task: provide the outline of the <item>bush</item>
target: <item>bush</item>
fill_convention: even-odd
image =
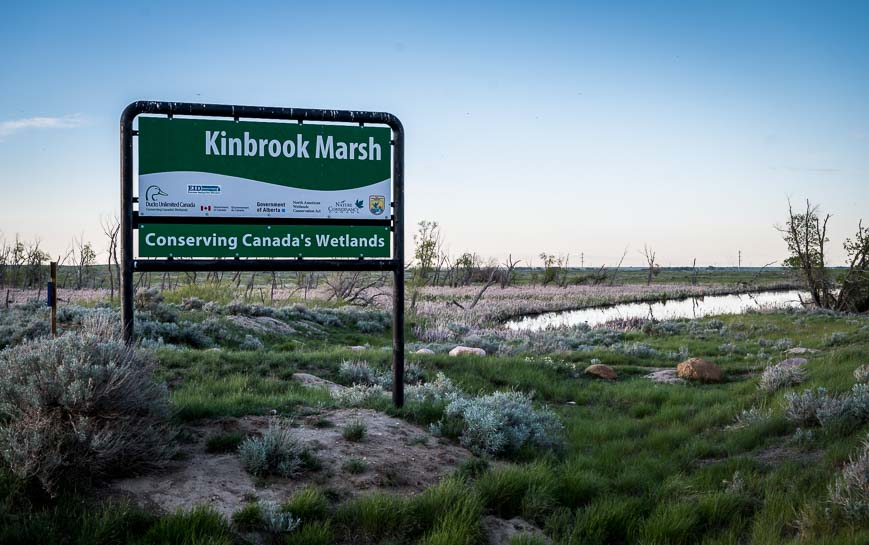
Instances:
[[[771,393],[788,386],[792,386],[803,382],[806,377],[806,372],[802,367],[798,366],[779,363],[774,365],[768,366],[763,372],[760,379],[758,387],[766,392]]]
[[[146,534],[143,541],[150,545],[232,545],[233,541],[232,534],[226,521],[221,515],[207,507],[198,507],[188,512],[180,512],[161,518]]]
[[[359,474],[363,473],[368,470],[368,465],[366,459],[354,457],[349,459],[342,464],[342,469],[348,473],[353,474]]]
[[[355,384],[354,386],[341,390],[333,390],[330,395],[339,405],[347,407],[358,407],[382,400],[386,397],[386,391],[379,385],[370,386],[359,384]]]
[[[239,447],[239,453],[243,467],[254,476],[261,477],[272,475],[284,477],[293,477],[303,469],[305,449],[289,429],[278,422],[273,421],[266,432],[261,437],[250,437],[244,440]]]
[[[150,352],[130,348],[120,341],[107,339],[89,333],[77,334],[69,333],[58,338],[28,342],[0,352],[0,449],[4,461],[19,478],[36,478],[46,490],[53,493],[58,483],[74,479],[123,475],[159,467],[174,454],[168,428],[170,413],[166,388],[153,380],[154,361]]]
[[[856,426],[869,421],[869,384],[857,383],[852,388],[850,392],[836,396],[829,396],[824,388],[820,387],[817,391],[807,390],[800,394],[792,393],[785,395],[785,414],[787,418],[801,425],[820,425],[824,427],[837,425]]]
[[[360,419],[355,419],[355,420],[346,425],[342,430],[342,436],[347,440],[353,442],[359,442],[365,439],[367,435],[367,428],[364,422]]]
[[[209,436],[206,442],[206,452],[211,453],[224,453],[237,451],[239,446],[244,439],[244,435],[239,432],[230,432],[226,433]]]
[[[860,451],[856,458],[852,457],[842,470],[840,474],[829,489],[829,500],[835,510],[839,512],[848,520],[854,522],[864,522],[869,521],[869,440],[863,443]]]
[[[329,502],[323,492],[316,488],[308,487],[295,492],[290,498],[282,507],[282,509],[292,513],[306,524],[313,521],[323,520],[327,517],[329,508]]]
[[[258,337],[248,334],[244,338],[244,339],[239,345],[239,349],[249,351],[260,351],[264,349],[264,344]]]
[[[260,508],[262,516],[263,527],[265,531],[274,534],[287,533],[292,531],[298,527],[300,523],[299,519],[294,517],[293,514],[284,510],[274,501],[265,501],[260,503]]]
[[[478,454],[507,455],[515,453],[522,447],[526,445],[537,448],[553,448],[560,445],[562,426],[556,415],[547,408],[535,410],[530,397],[522,392],[498,392],[485,396],[470,399],[458,398],[450,402],[445,411],[445,419],[462,419],[462,429],[460,440],[463,445]],[[436,427],[435,431],[444,429]]]
[[[869,364],[864,364],[859,367],[854,371],[853,375],[856,381],[860,383],[869,383]]]

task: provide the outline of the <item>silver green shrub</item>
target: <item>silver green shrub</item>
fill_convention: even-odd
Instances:
[[[853,375],[855,379],[858,383],[869,383],[869,364],[865,364],[855,369]]]
[[[270,424],[268,430],[259,437],[248,437],[239,446],[239,454],[242,465],[250,474],[259,477],[274,475],[285,477],[294,477],[301,471],[303,463],[302,459],[305,449],[286,424],[282,423],[278,420],[272,420]]]
[[[863,443],[859,452],[856,457],[851,457],[829,489],[829,501],[835,509],[842,513],[846,519],[855,522],[866,522],[869,518],[869,439]]]
[[[509,391],[473,398],[460,397],[452,400],[445,410],[445,418],[461,418],[463,427],[459,442],[476,453],[485,453],[493,455],[508,455],[517,451],[525,445],[543,449],[555,448],[561,444],[563,426],[554,412],[547,408],[535,409],[529,396],[521,392]]]
[[[819,424],[817,414],[819,409],[828,404],[830,399],[825,388],[820,387],[815,390],[807,389],[801,393],[791,392],[787,393],[784,400],[785,414],[786,418],[802,426],[810,426]]]
[[[261,514],[263,527],[265,531],[274,534],[293,532],[301,523],[300,519],[296,518],[289,512],[283,511],[278,503],[273,501],[264,501],[259,503]]]
[[[252,351],[259,351],[264,349],[264,344],[258,337],[248,334],[244,338],[244,339],[239,345],[239,349],[243,350]]]
[[[358,407],[366,405],[373,402],[379,401],[385,397],[387,393],[381,386],[377,385],[354,384],[353,386],[342,390],[332,390],[331,395],[332,399],[339,405],[345,407]]]
[[[165,387],[153,380],[154,360],[149,352],[130,348],[120,341],[85,332],[81,334],[68,333],[55,339],[48,338],[24,343],[0,352],[0,453],[6,465],[20,478],[36,478],[48,492],[54,492],[60,482],[89,477],[107,477],[134,473],[160,466],[174,454],[169,427],[170,408]]]
[[[771,418],[771,411],[768,409],[765,410],[757,407],[753,407],[742,411],[736,418],[734,423],[728,429],[740,429],[765,422]]]
[[[770,393],[777,391],[782,388],[802,383],[806,377],[806,371],[800,366],[783,364],[779,363],[765,368],[760,378],[758,386],[760,389]]]
[[[815,391],[807,390],[800,394],[790,393],[785,395],[785,414],[787,418],[801,425],[820,425],[824,427],[840,424],[846,424],[859,425],[869,421],[869,384],[856,383],[849,392],[835,396],[828,395],[825,389],[820,387]]]
[[[463,394],[454,383],[447,377],[442,372],[438,372],[434,381],[412,385],[405,388],[405,400],[409,402],[432,403],[437,403],[448,402],[456,399]]]

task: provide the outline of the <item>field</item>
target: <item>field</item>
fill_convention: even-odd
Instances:
[[[621,302],[734,291],[733,279],[719,276],[692,286],[674,270],[649,287],[626,274],[619,286],[492,287],[474,309],[465,309],[480,287],[425,288],[408,316],[409,399],[403,410],[392,407],[387,396],[391,341],[387,300],[366,309],[337,305],[315,289],[305,297],[284,291],[278,301],[236,293],[188,285],[139,298],[136,324],[141,347],[156,360],[155,379],[167,385],[176,453],[168,470],[147,470],[133,480],[112,475],[64,483],[47,493],[34,478],[22,478],[3,462],[0,477],[0,543],[483,543],[500,535],[504,543],[627,544],[754,544],[805,543],[854,544],[869,542],[868,452],[869,390],[865,386],[869,353],[869,317],[808,310],[752,313],[699,320],[621,324],[606,328],[565,328],[529,334],[507,333],[499,322],[520,314]],[[298,437],[314,437],[293,474],[249,476],[242,470],[244,441],[266,435],[277,422]],[[46,333],[46,309],[32,302],[0,310],[0,346],[14,351]],[[161,490],[162,471],[189,472],[197,465],[233,474],[239,493],[207,489],[219,498],[183,501],[191,482],[179,480]],[[60,329],[75,332],[111,328],[118,315],[102,294],[61,308]],[[722,382],[658,382],[645,377],[691,357],[704,358],[724,370]],[[768,367],[795,355],[807,359],[780,380]],[[584,372],[590,364],[609,365],[618,379],[606,381]],[[486,349],[487,355],[452,357],[446,353],[458,344]],[[175,496],[170,510],[153,504],[169,488]],[[306,387],[298,373],[317,377],[326,388]],[[765,285],[780,287],[791,281],[777,274]]]

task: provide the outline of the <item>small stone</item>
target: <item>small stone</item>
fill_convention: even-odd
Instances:
[[[587,374],[600,378],[608,380],[616,380],[617,376],[616,372],[610,367],[604,364],[598,364],[593,364],[587,367],[584,372]]]
[[[797,368],[802,366],[808,363],[808,360],[805,358],[789,358],[782,361],[778,364],[780,367]]]
[[[715,364],[699,358],[690,358],[677,365],[677,376],[685,379],[703,382],[720,382],[723,378],[723,372],[721,368]]]
[[[454,357],[458,356],[467,355],[482,356],[486,356],[486,351],[480,348],[461,346],[457,346],[449,352],[449,355]]]
[[[414,352],[415,354],[432,355],[436,353],[432,350],[427,348],[420,348]]]
[[[351,346],[348,348],[352,351],[363,351],[367,349],[367,347],[359,345],[355,345],[357,346]]]

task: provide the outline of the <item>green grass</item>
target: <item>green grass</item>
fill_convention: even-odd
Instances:
[[[302,528],[287,536],[287,543],[479,543],[481,516],[522,517],[541,527],[558,544],[734,544],[759,545],[818,543],[841,545],[869,543],[869,525],[844,524],[827,515],[827,487],[869,431],[865,424],[855,429],[815,429],[813,438],[796,443],[796,426],[782,416],[786,393],[824,386],[833,394],[851,389],[854,368],[869,362],[869,318],[780,313],[720,317],[726,329],[695,335],[648,335],[642,332],[626,333],[626,341],[648,344],[659,356],[635,356],[604,349],[551,355],[553,362],[518,357],[453,358],[443,355],[407,358],[422,367],[427,377],[442,371],[467,392],[484,393],[511,388],[532,393],[556,411],[563,422],[566,447],[558,453],[524,452],[512,460],[467,462],[450,478],[413,498],[377,492],[332,504],[319,489],[301,489],[283,507],[302,519]],[[334,407],[326,391],[304,389],[290,378],[294,372],[309,372],[335,381],[342,359],[364,359],[381,369],[389,365],[390,353],[378,349],[382,337],[333,331],[334,339],[357,336],[374,348],[358,353],[309,342],[285,352],[274,348],[252,353],[223,350],[160,350],[160,377],[167,381],[179,423],[200,418],[267,414],[273,410],[290,416],[304,407]],[[61,499],[41,498],[10,476],[0,482],[0,543],[106,543],[189,538],[189,544],[207,534],[220,544],[229,525],[207,513],[167,516],[156,520],[124,507],[69,508]],[[809,358],[806,383],[768,394],[757,388],[758,375],[766,360],[745,356],[764,351],[777,361],[786,355],[770,346],[783,339],[821,351]],[[722,384],[657,385],[641,377],[652,367],[672,367],[677,362],[659,355],[682,348],[722,366],[727,376]],[[440,419],[444,406],[411,404],[394,410],[386,399],[375,407],[424,426]],[[729,429],[737,414],[753,406],[772,411],[770,420],[740,429]],[[581,373],[594,357],[614,367],[620,378],[614,382],[595,381]],[[232,437],[214,437],[215,448],[230,448]],[[831,345],[832,333],[844,332],[844,340]],[[82,531],[109,537],[89,541]],[[733,345],[734,351],[721,352],[721,345]]]
[[[230,432],[226,433],[213,435],[207,438],[206,443],[206,451],[210,453],[223,453],[236,452],[239,446],[244,439],[244,435],[239,432]]]
[[[367,436],[367,425],[360,419],[355,419],[343,427],[341,432],[343,437],[348,441],[355,442],[362,442]]]

